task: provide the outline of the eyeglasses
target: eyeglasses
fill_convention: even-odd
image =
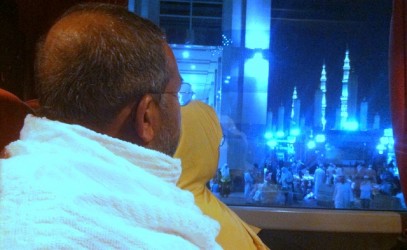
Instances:
[[[196,93],[192,91],[180,91],[178,92],[169,92],[155,93],[151,93],[149,94],[161,95],[166,94],[171,95],[177,98],[181,106],[183,106],[189,103],[189,102],[192,98],[192,96]],[[186,100],[187,99],[189,100]]]
[[[178,101],[179,99],[179,92],[169,92],[155,93],[151,93],[151,92],[148,94],[156,95],[160,95],[160,96],[164,94],[167,94],[177,98]]]
[[[179,92],[164,92],[160,94],[168,94],[173,96],[177,98],[179,97]]]

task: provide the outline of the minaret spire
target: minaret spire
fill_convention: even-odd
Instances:
[[[294,88],[292,98],[292,104],[291,115],[291,119],[295,118],[294,117],[295,111],[294,107],[295,109],[295,101],[296,101],[298,97],[297,94],[297,90],[295,85]]]
[[[325,62],[322,67],[322,69],[320,81],[320,89],[322,93],[321,114],[321,118],[322,128],[323,132],[325,130],[326,120],[326,109],[327,105],[326,100],[326,82],[327,80],[325,66]]]
[[[350,68],[349,49],[347,49],[345,55],[343,70],[342,88],[342,92],[340,100],[341,100],[341,111],[340,115],[341,117],[341,128],[344,128],[346,121],[347,123],[348,113],[348,98],[349,94],[348,87],[349,77],[351,66]]]
[[[295,85],[294,88],[292,98],[291,120],[290,125],[290,130],[295,131],[293,130],[297,131],[299,128],[300,124],[300,106],[301,104],[300,99],[298,99],[297,89]],[[290,132],[291,134],[291,131]]]

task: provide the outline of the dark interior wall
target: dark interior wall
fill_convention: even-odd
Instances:
[[[406,242],[402,241],[400,235],[396,234],[376,233],[354,233],[320,232],[289,231],[273,230],[262,230],[259,234],[260,237],[269,248],[275,250],[307,250],[311,249],[316,250],[342,250],[346,249],[359,250],[394,250],[407,249],[407,245]]]
[[[35,45],[37,41],[51,26],[54,22],[65,10],[74,5],[81,2],[103,2],[127,6],[128,0],[102,0],[98,1],[86,0],[2,0],[0,3],[0,87],[13,93],[24,100],[35,98],[34,85],[33,66],[35,54]]]

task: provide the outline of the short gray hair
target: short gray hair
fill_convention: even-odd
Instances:
[[[145,93],[159,93],[163,92],[169,80],[166,55],[164,49],[166,43],[164,35],[158,26],[149,21],[134,14],[119,6],[104,4],[87,3],[75,6],[66,12],[56,23],[43,41],[39,43],[36,61],[36,68],[37,90],[41,107],[41,114],[50,119],[102,128],[113,120],[124,106],[134,101],[138,101]],[[58,24],[68,20],[67,25],[54,29]],[[69,25],[77,23],[81,21],[81,25]]]

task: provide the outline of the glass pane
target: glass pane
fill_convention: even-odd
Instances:
[[[186,43],[187,40],[189,36],[189,18],[187,17],[174,17],[162,16],[160,19],[160,25],[161,29],[165,32],[167,40],[172,42],[176,44],[181,44]]]
[[[221,29],[221,19],[196,18],[192,18],[192,24],[194,35],[194,44],[205,45],[221,45],[222,30]]]
[[[189,16],[190,14],[190,2],[188,1],[183,2],[177,1],[160,1],[160,14],[163,15],[182,15]]]
[[[203,101],[213,106],[219,115],[225,140],[220,148],[219,172],[210,184],[213,192],[228,205],[273,206],[350,209],[395,210],[405,209],[400,186],[394,152],[388,88],[388,48],[391,0],[361,1],[323,1],[276,0],[270,1],[248,0],[244,1],[223,1],[222,8],[193,4],[189,35],[194,37],[188,45],[178,43],[177,36],[169,36],[184,80],[191,84],[195,99]]]
[[[222,17],[222,4],[208,3],[193,3],[193,15],[196,16],[203,16],[218,17]]]

